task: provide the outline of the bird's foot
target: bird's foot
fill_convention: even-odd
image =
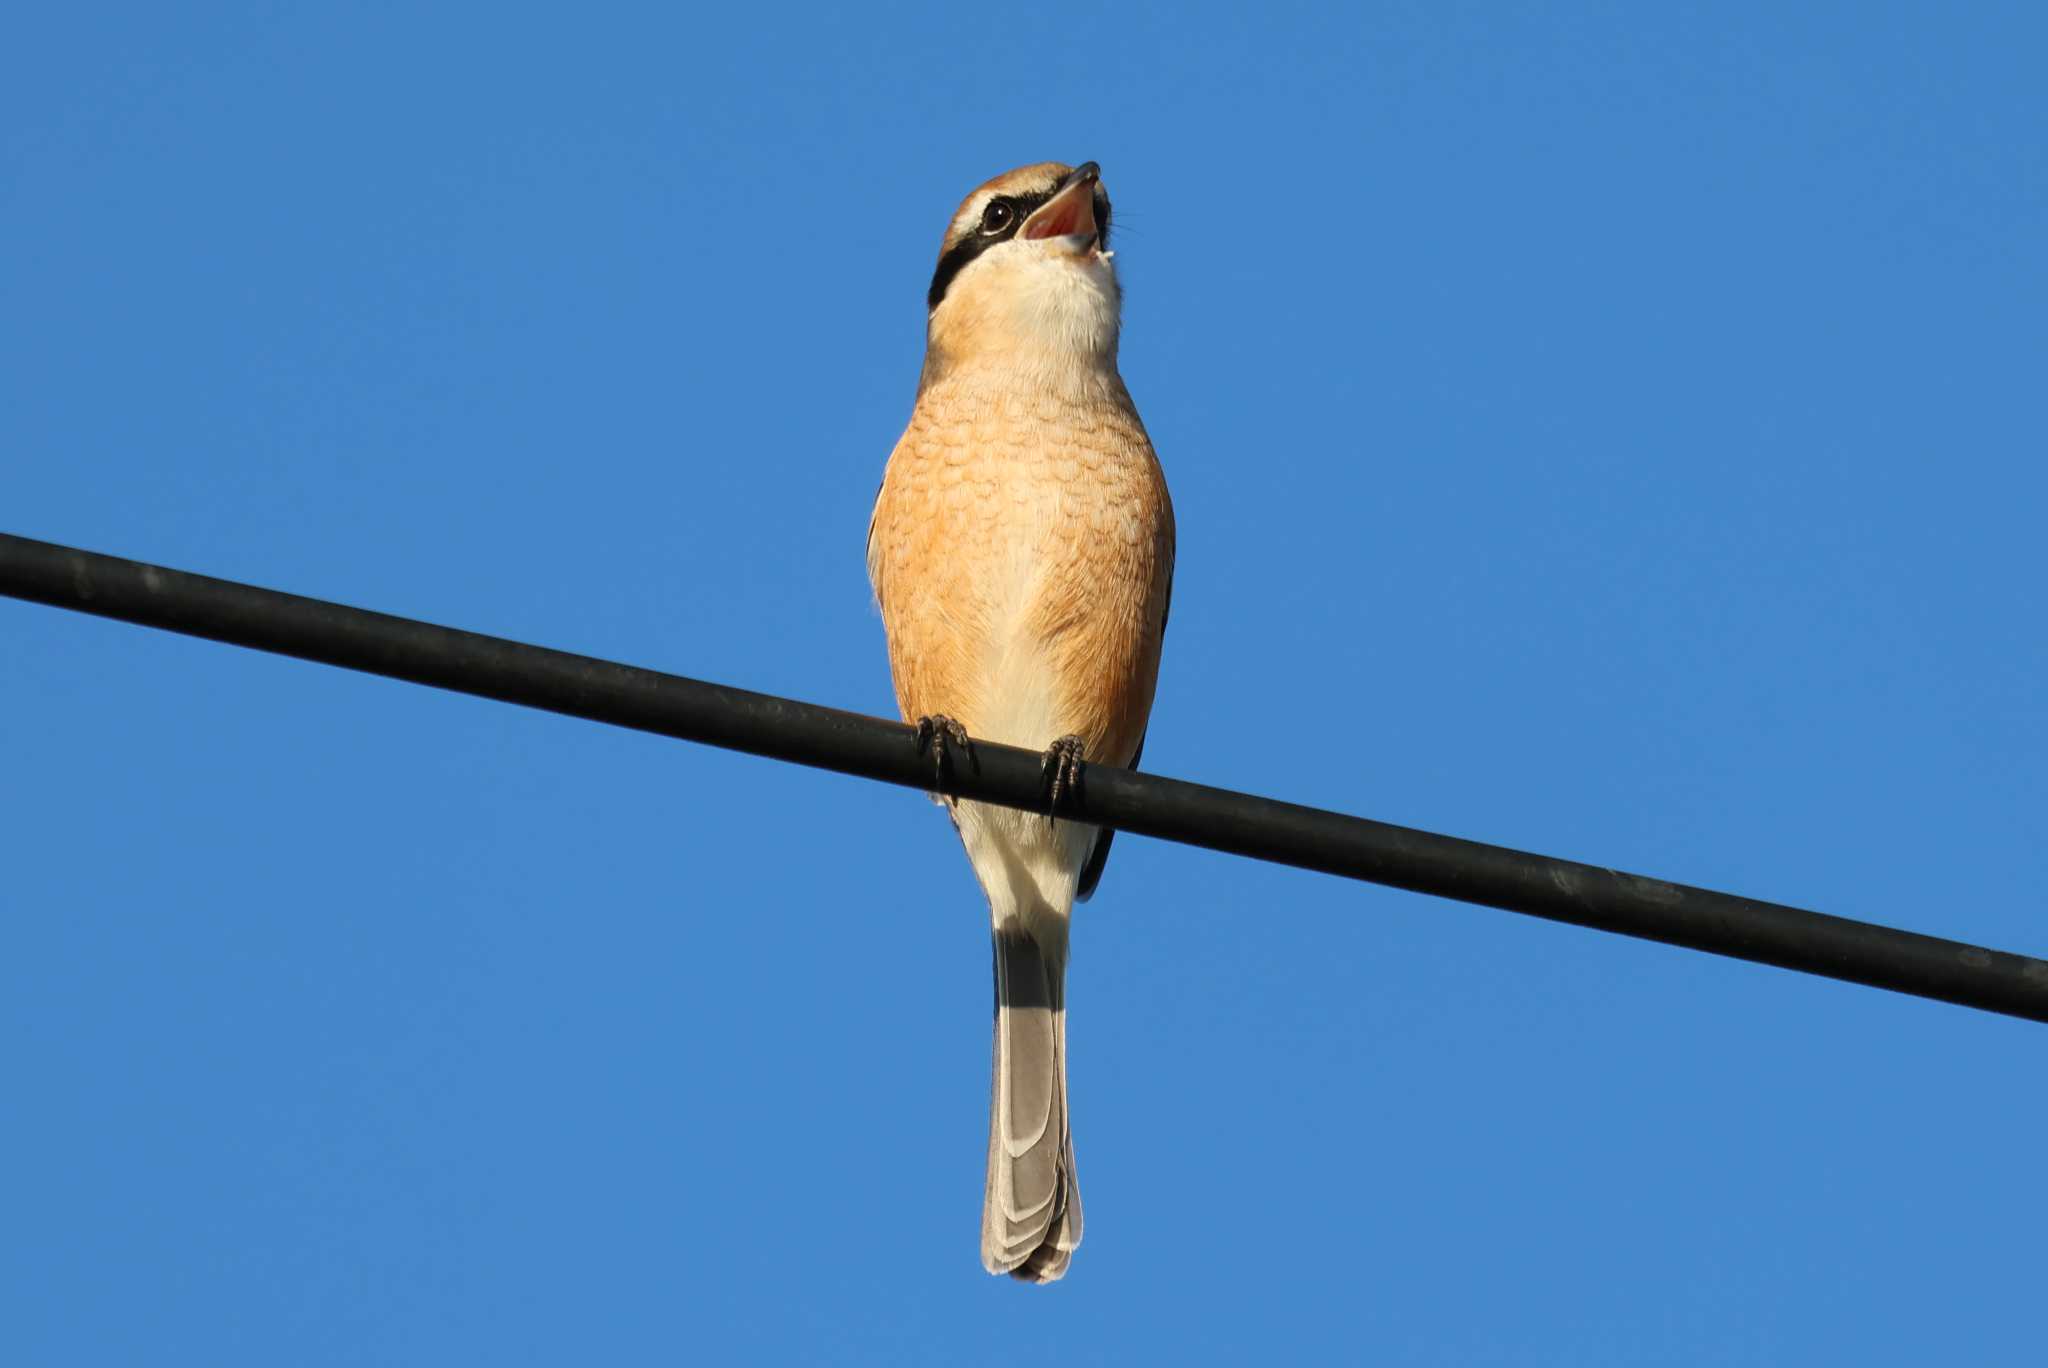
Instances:
[[[972,743],[966,730],[960,723],[942,714],[920,716],[916,723],[916,743],[919,754],[931,751],[935,784],[942,785],[953,767],[952,748],[957,748],[966,756],[971,766],[975,763]]]
[[[1049,824],[1053,822],[1063,800],[1078,791],[1083,765],[1083,743],[1078,736],[1070,734],[1057,739],[1045,751],[1042,764],[1042,774],[1048,809],[1046,817]]]

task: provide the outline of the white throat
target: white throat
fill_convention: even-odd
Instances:
[[[1016,268],[1016,288],[1008,291],[1010,323],[1020,339],[1027,339],[1044,349],[1076,359],[1084,357],[1114,357],[1119,327],[1119,301],[1111,255],[1090,248],[1078,256],[1060,239],[1024,244]]]

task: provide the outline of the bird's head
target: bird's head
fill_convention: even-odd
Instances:
[[[1114,365],[1119,321],[1120,291],[1107,245],[1112,207],[1095,162],[1074,167],[1046,162],[1012,170],[985,183],[966,196],[947,228],[929,294],[927,375],[970,360],[1005,358],[1032,365]]]

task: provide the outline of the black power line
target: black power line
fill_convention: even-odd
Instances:
[[[939,784],[910,727],[874,718],[0,533],[0,593],[50,605],[726,748],[1036,811],[1046,810],[1039,754],[983,742]],[[1114,828],[2040,1021],[2048,1021],[2048,961],[1156,776],[1091,765],[1061,813]]]

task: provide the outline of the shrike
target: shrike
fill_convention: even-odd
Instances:
[[[1042,749],[1054,808],[1088,762],[1134,767],[1143,747],[1168,612],[1175,534],[1169,495],[1150,441],[1117,370],[1121,294],[1108,246],[1111,206],[1095,163],[1030,165],[994,178],[969,194],[948,225],[930,288],[926,354],[911,420],[889,459],[868,532],[867,563],[884,622],[898,706],[940,766],[978,740]],[[1066,1084],[1064,976],[1071,909],[1099,880],[1114,832],[969,800],[947,804],[990,907],[994,933],[995,1009],[991,1119],[981,1252],[988,1271],[1042,1283],[1062,1277],[1083,1234]]]

